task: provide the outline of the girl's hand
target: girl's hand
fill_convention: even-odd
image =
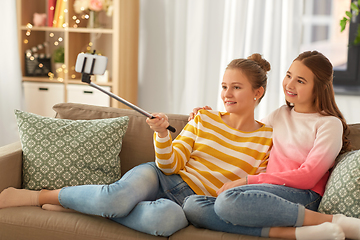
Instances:
[[[229,189],[240,186],[247,185],[246,178],[242,178],[244,179],[238,179],[240,180],[233,181],[226,183],[216,192],[218,194],[216,195],[220,195],[223,192]]]
[[[208,110],[212,110],[212,108],[208,106],[204,106],[206,107],[198,107],[193,109],[193,110],[189,115],[188,121],[192,120],[193,119],[194,119],[197,114],[199,110],[203,109]]]
[[[153,114],[154,118],[153,119],[147,118],[146,121],[150,127],[150,128],[156,132],[157,132],[159,137],[162,138],[166,137],[168,135],[168,131],[167,128],[169,125],[168,118],[165,114],[161,113]]]

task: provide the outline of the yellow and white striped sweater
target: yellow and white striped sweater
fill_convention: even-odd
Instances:
[[[265,125],[253,132],[243,132],[230,127],[222,121],[221,115],[228,114],[215,111],[200,110],[195,119],[188,123],[173,142],[170,135],[164,138],[159,138],[155,132],[154,140],[157,166],[167,175],[175,174],[179,174],[188,185],[199,195],[216,196],[216,192],[224,183],[246,177],[249,174],[253,175],[264,171],[267,164],[267,160],[272,143],[272,128]]]

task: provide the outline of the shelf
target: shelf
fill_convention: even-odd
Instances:
[[[66,32],[64,31],[70,32],[89,33],[100,33],[111,34],[114,32],[113,29],[99,28],[68,28],[70,27],[66,28],[46,27],[36,27],[34,26],[30,28],[26,26],[21,26],[20,29],[23,30],[39,31],[54,32]]]
[[[71,84],[86,84],[80,81],[82,80],[78,79],[74,79],[72,80],[68,80],[68,83]],[[94,83],[100,86],[110,86],[111,88],[112,84],[111,82],[107,83],[98,83],[95,81],[91,81]]]
[[[23,76],[22,79],[24,81],[33,82],[37,82],[54,83],[61,83],[64,81],[58,80],[57,79],[57,78],[52,79],[52,80],[47,77],[33,77]]]

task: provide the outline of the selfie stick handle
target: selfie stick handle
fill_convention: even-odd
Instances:
[[[154,116],[142,109],[135,105],[104,89],[99,86],[98,85],[91,82],[90,77],[92,75],[95,62],[96,59],[94,57],[92,64],[90,74],[84,73],[84,69],[86,64],[87,59],[85,56],[82,70],[82,76],[81,81],[87,83],[91,86],[97,89],[115,99],[129,107],[135,110],[151,119],[155,118]],[[167,128],[168,130],[172,132],[176,132],[176,129],[173,127],[169,125]]]

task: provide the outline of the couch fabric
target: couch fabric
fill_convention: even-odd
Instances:
[[[43,210],[39,207],[16,207],[12,208],[0,209],[0,240],[26,240],[59,239],[86,240],[105,239],[109,240],[122,239],[167,239],[164,237],[157,237],[133,230],[104,218],[86,215],[79,213],[55,212]],[[122,149],[120,153],[121,165],[121,170],[122,174],[135,166],[145,162],[154,161],[153,138],[153,132],[148,126],[145,121],[146,117],[132,110],[67,103],[54,105],[53,109],[57,112],[56,118],[79,120],[110,118],[125,116],[129,116],[129,122],[127,131],[123,139]],[[15,143],[0,148],[0,191],[10,186],[20,188],[22,183],[22,151],[20,143]],[[174,240],[186,239],[213,240],[217,239],[238,240],[260,240],[264,238],[219,232],[204,229],[196,228],[190,225],[167,238]],[[187,122],[188,116],[177,114],[167,114],[171,125],[177,129],[176,133],[172,133],[173,139],[178,134]],[[355,124],[350,127],[351,134],[350,138],[355,149],[360,149],[360,124]]]

